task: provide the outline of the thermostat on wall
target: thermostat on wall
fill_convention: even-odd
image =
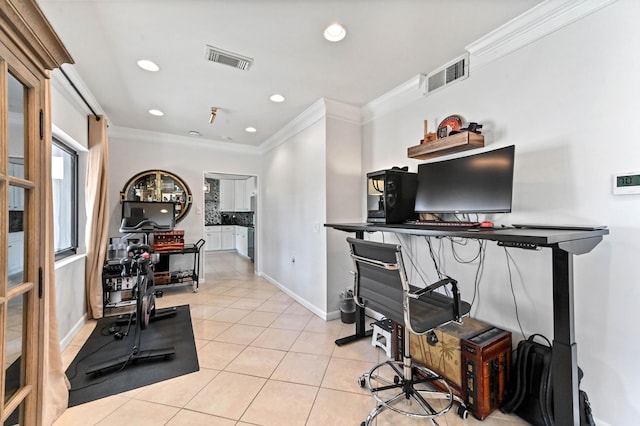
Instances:
[[[613,195],[640,194],[640,171],[634,171],[632,172],[628,172],[618,173],[613,175]]]

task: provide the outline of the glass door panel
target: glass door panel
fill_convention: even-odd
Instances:
[[[25,295],[20,295],[10,300],[7,304],[7,310],[5,336],[4,361],[4,367],[6,376],[5,387],[5,404],[24,384],[24,378],[22,372],[21,364],[23,359],[24,336]]]
[[[1,253],[4,264],[0,297],[0,354],[5,372],[0,388],[2,392],[0,414],[12,425],[26,422],[19,413],[24,413],[25,407],[35,407],[36,363],[39,348],[37,344],[28,346],[25,342],[37,342],[38,331],[38,310],[36,288],[38,269],[32,266],[38,264],[38,248],[35,244],[38,239],[38,221],[29,222],[28,218],[39,217],[38,202],[32,195],[38,186],[37,177],[40,164],[29,162],[35,160],[40,148],[37,129],[32,126],[40,121],[34,115],[39,109],[39,86],[30,74],[11,74],[0,57],[1,80],[6,84],[7,91],[0,93],[0,101],[8,106],[0,120],[6,124],[1,141],[0,160],[6,173],[4,177],[2,208],[6,222],[2,225],[7,235],[2,240]],[[36,102],[33,108],[27,105]],[[7,418],[9,412],[14,413]]]
[[[8,99],[9,107],[8,120],[9,124],[8,129],[8,153],[9,159],[8,174],[15,177],[24,178],[24,169],[25,139],[25,88],[13,75],[9,74],[7,79],[8,85]]]
[[[8,283],[7,289],[11,289],[24,281],[25,253],[26,242],[23,226],[23,221],[24,211],[9,211],[9,225],[7,259]],[[19,192],[24,192],[23,188],[15,188]]]

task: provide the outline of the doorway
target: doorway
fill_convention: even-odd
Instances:
[[[257,271],[257,226],[259,222],[258,207],[258,193],[257,176],[211,172],[204,172],[203,223],[205,239],[205,252],[210,253],[235,252],[239,255],[247,258],[254,264],[254,271]]]

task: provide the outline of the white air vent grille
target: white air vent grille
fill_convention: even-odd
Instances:
[[[469,55],[465,54],[444,66],[426,75],[424,93],[426,95],[432,93],[437,90],[447,86],[452,83],[466,78],[468,77],[469,65]]]
[[[205,52],[205,58],[210,61],[234,67],[243,70],[248,70],[253,62],[254,59],[233,53],[208,45],[206,45]]]

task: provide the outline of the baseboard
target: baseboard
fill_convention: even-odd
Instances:
[[[264,278],[272,284],[279,288],[283,292],[319,317],[325,320],[329,320],[329,314],[319,309],[303,298],[296,294],[273,278],[268,275],[264,273],[259,273],[259,277],[260,276]]]
[[[61,351],[64,351],[74,338],[80,331],[86,322],[87,318],[86,312],[74,326],[60,342]]]

